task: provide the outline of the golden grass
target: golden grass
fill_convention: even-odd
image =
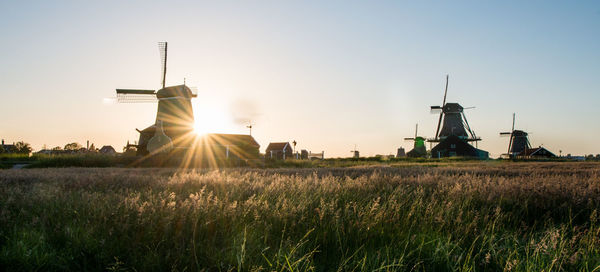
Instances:
[[[108,270],[162,271],[166,270],[267,271],[347,270],[372,271],[600,271],[600,226],[598,221],[600,206],[600,163],[561,163],[447,162],[449,163],[372,165],[341,168],[190,170],[162,169],[86,168],[0,170],[0,268],[7,270]]]

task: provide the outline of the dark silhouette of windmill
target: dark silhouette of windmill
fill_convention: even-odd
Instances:
[[[501,132],[500,135],[503,136],[510,136],[508,148],[507,155],[511,158],[524,154],[524,151],[531,148],[531,145],[528,138],[528,133],[522,130],[515,130],[515,113],[513,113],[513,119],[512,128],[510,132]]]
[[[464,112],[465,109],[471,109],[475,107],[464,108],[458,103],[446,103],[449,76],[447,74],[446,81],[445,90],[443,98],[443,102],[441,106],[431,106],[431,113],[439,113],[438,125],[436,131],[435,138],[427,140],[430,142],[439,142],[452,135],[456,136],[459,138],[468,142],[477,142],[481,140],[470,127]],[[439,129],[441,124],[441,130]]]
[[[409,151],[406,155],[408,156],[406,157],[424,157],[427,155],[425,143],[426,140],[425,137],[418,136],[418,124],[416,124],[414,137],[408,138],[404,138],[405,141],[412,141],[414,142],[413,149]]]
[[[360,156],[359,149],[358,151],[356,144],[354,147],[354,150],[349,151],[352,153],[353,153],[353,158],[357,158],[356,159],[360,158]]]
[[[145,89],[116,89],[118,103],[139,103],[154,102],[158,101],[156,120],[154,124],[142,130],[135,129],[140,133],[137,149],[137,155],[148,155],[147,145],[149,140],[154,136],[158,122],[162,123],[164,132],[172,141],[175,148],[188,148],[192,143],[192,139],[186,139],[193,131],[194,118],[191,99],[198,96],[185,84],[181,85],[167,87],[165,84],[166,80],[167,62],[167,42],[159,42],[159,49],[161,57],[161,87],[158,91]]]
[[[441,106],[431,106],[431,112],[435,113],[439,112],[439,117],[435,137],[427,141],[438,144],[432,150],[432,157],[461,156],[465,156],[485,158],[489,156],[488,152],[475,148],[468,143],[475,142],[476,146],[478,141],[481,141],[481,138],[476,136],[475,132],[471,128],[464,113],[464,109],[470,109],[475,107],[464,108],[458,103],[446,103],[449,77],[447,74],[445,89],[443,98],[443,102]]]

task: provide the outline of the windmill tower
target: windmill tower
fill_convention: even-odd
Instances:
[[[443,98],[443,102],[441,106],[431,106],[431,113],[439,113],[438,125],[436,131],[435,138],[427,140],[430,142],[439,142],[445,139],[449,136],[453,135],[467,142],[474,142],[476,143],[481,140],[470,127],[464,113],[464,109],[470,109],[475,107],[464,108],[458,103],[446,103],[449,76],[447,74],[446,81],[445,90]],[[442,126],[440,131],[440,125]]]
[[[424,137],[418,136],[418,124],[416,124],[414,137],[410,138],[404,138],[405,141],[412,141],[414,142],[413,149],[406,154],[409,157],[423,157],[427,155],[425,144],[425,140],[426,140]]]
[[[189,148],[193,141],[190,136],[193,131],[194,118],[191,99],[198,96],[185,84],[181,85],[167,87],[165,84],[166,80],[167,62],[167,42],[159,42],[159,48],[161,60],[161,87],[158,91],[145,89],[116,89],[117,99],[118,103],[137,103],[158,102],[156,120],[154,124],[142,130],[135,129],[140,133],[139,141],[137,147],[137,155],[144,155],[148,154],[147,146],[149,141],[154,135],[159,126],[157,124],[161,123],[165,134],[171,139],[175,148]]]
[[[432,143],[438,143],[431,150],[431,154],[433,158],[459,156],[485,158],[489,158],[489,153],[483,150],[477,149],[477,143],[481,140],[470,127],[464,112],[465,109],[469,109],[474,107],[464,108],[458,103],[446,103],[449,77],[447,74],[445,89],[443,98],[443,102],[441,106],[431,106],[431,113],[439,113],[439,117],[435,137],[426,141]],[[470,142],[475,142],[475,147],[471,146]]]
[[[353,158],[357,158],[356,159],[360,158],[360,156],[359,149],[358,151],[356,144],[354,147],[354,150],[349,151],[352,153],[353,153]]]
[[[531,147],[528,137],[528,133],[524,131],[520,130],[514,130],[515,124],[515,113],[513,113],[513,119],[512,128],[510,132],[501,132],[500,135],[503,136],[510,136],[507,154],[510,158],[512,158],[525,153],[522,153]]]

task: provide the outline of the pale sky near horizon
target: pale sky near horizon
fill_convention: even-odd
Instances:
[[[197,121],[204,131],[219,133],[248,133],[245,125],[234,121],[236,117],[253,118],[253,135],[261,145],[262,152],[270,142],[297,140],[298,148],[325,153],[326,157],[347,157],[356,144],[362,155],[394,154],[400,145],[409,151],[413,144],[402,139],[413,135],[416,122],[421,136],[434,137],[438,117],[429,113],[429,106],[441,104],[446,74],[450,74],[448,101],[477,107],[466,112],[469,124],[483,140],[478,145],[495,157],[506,151],[509,139],[499,137],[498,132],[510,130],[512,113],[517,112],[516,128],[529,131],[533,146],[543,145],[551,151],[581,155],[599,153],[600,79],[600,2],[592,1],[191,1],[1,1],[0,6],[0,117],[0,137],[9,142],[24,140],[38,150],[45,144],[50,147],[89,140],[97,146],[112,145],[119,150],[129,141],[137,140],[136,128],[142,129],[154,123],[157,104],[115,104],[102,102],[104,98],[114,97],[115,88],[157,89],[160,84],[160,63],[157,41],[169,41],[167,85],[181,84],[187,77],[187,85],[198,87],[198,98],[193,101]]]

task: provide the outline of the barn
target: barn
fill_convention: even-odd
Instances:
[[[293,150],[289,142],[273,142],[268,144],[268,146],[265,152],[265,158],[270,159],[284,160],[287,158],[293,158]]]

